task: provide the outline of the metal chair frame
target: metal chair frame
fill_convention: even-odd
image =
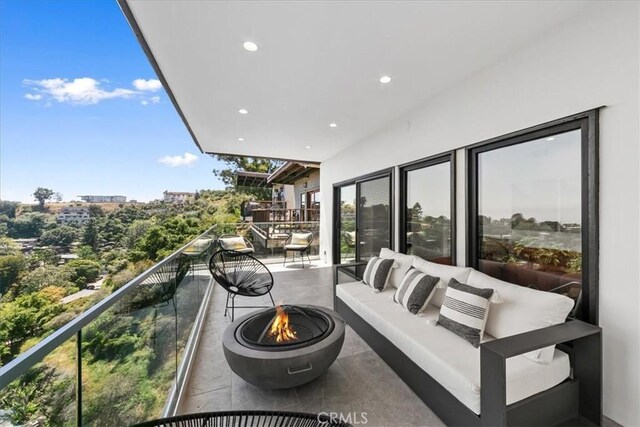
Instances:
[[[284,251],[284,255],[283,266],[287,265],[286,264],[288,252],[294,252],[292,255],[292,262],[295,262],[295,251],[300,253],[302,264],[302,268],[304,268],[304,258],[305,252],[310,265],[311,261],[308,251],[312,244],[315,238],[315,234],[311,231],[299,230],[291,233],[284,242],[283,247]],[[306,234],[310,235],[309,241],[306,247],[298,249],[287,249],[286,246],[291,242],[293,234],[297,233],[302,234]]]
[[[276,306],[271,292],[274,282],[273,276],[267,267],[253,256],[235,251],[219,250],[210,258],[209,269],[214,280],[227,291],[224,316],[227,316],[230,307],[231,311],[231,320],[234,321],[235,317],[235,308],[264,308],[270,306],[235,306],[235,298],[239,296],[256,297],[265,295],[269,296],[273,306]],[[249,286],[237,286],[240,284],[233,281],[237,279],[244,279],[245,283],[249,281]],[[264,274],[268,274],[268,279],[261,282],[256,283]],[[238,267],[248,267],[241,271],[245,273],[238,277]],[[252,289],[250,285],[259,285],[254,287],[252,292],[246,289]],[[228,304],[231,299],[231,305]]]

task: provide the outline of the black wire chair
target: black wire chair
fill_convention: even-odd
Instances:
[[[288,236],[284,243],[284,257],[283,266],[286,265],[287,257],[288,252],[294,252],[293,257],[293,262],[295,262],[295,252],[300,253],[302,264],[302,268],[304,268],[304,255],[306,254],[310,264],[309,250],[314,239],[314,233],[306,231],[295,231]]]
[[[220,250],[212,255],[209,265],[209,269],[216,282],[220,285],[228,292],[226,302],[224,315],[226,316],[229,308],[231,308],[231,315],[232,321],[234,320],[235,302],[235,296],[255,297],[268,295],[274,307],[275,303],[271,295],[271,291],[274,281],[272,274],[265,265],[255,258],[249,255],[234,251]],[[261,308],[266,306],[238,306],[238,308]],[[229,300],[231,300],[231,306],[229,306]]]
[[[326,427],[350,427],[350,424],[340,421],[338,417],[331,417],[326,413],[316,414],[278,411],[228,411],[224,412],[211,412],[191,414],[159,419],[137,424],[133,427],[246,427]]]

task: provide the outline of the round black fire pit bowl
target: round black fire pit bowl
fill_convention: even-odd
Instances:
[[[327,308],[309,305],[284,306],[290,309],[293,314],[300,313],[300,317],[318,324],[322,331],[315,338],[279,345],[264,340],[250,340],[247,336],[264,335],[259,333],[249,333],[247,329],[255,328],[256,319],[266,319],[269,324],[276,310],[271,308],[250,313],[236,320],[226,328],[222,340],[225,357],[234,373],[255,386],[267,389],[283,389],[295,387],[312,381],[324,373],[336,359],[344,343],[345,323],[339,314]],[[296,318],[291,319],[292,326],[296,329]],[[304,327],[300,324],[301,333]]]

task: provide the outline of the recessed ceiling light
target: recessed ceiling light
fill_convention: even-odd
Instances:
[[[336,128],[337,126],[338,125],[334,122],[333,122],[328,125],[332,128]]]
[[[308,149],[311,149],[311,146],[308,145],[304,148]]]
[[[554,137],[550,137],[545,140],[550,141],[552,141],[556,139]]]
[[[246,140],[242,137],[239,137],[238,140],[239,142],[243,142]]]
[[[245,41],[243,44],[244,49],[250,52],[254,52],[258,50],[258,47],[256,43],[249,41]]]
[[[386,84],[390,82],[391,82],[391,77],[386,75],[380,77],[379,82],[380,80],[380,83]]]
[[[243,108],[241,109],[239,109],[238,112],[239,113],[243,115],[244,115],[248,114],[248,110],[247,110]]]

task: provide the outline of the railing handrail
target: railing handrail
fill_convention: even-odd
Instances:
[[[0,391],[53,351],[111,307],[145,280],[159,268],[173,260],[197,240],[207,235],[215,228],[224,224],[216,224],[189,242],[124,285],[57,330],[4,366],[0,368]]]

